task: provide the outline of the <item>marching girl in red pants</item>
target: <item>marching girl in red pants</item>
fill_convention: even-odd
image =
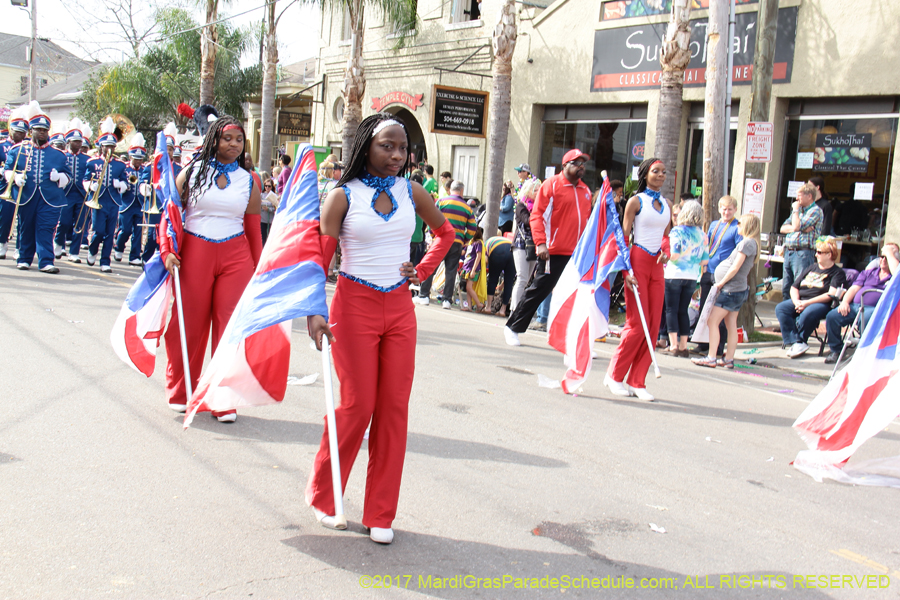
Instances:
[[[408,283],[419,283],[431,274],[451,246],[455,236],[453,228],[436,207],[430,194],[419,183],[412,183],[398,175],[408,170],[409,140],[404,126],[387,113],[378,113],[361,121],[348,163],[340,180],[324,201],[320,224],[324,265],[329,264],[339,237],[342,251],[341,270],[331,307],[329,325],[323,316],[308,317],[310,333],[320,350],[323,335],[329,336],[342,399],[335,411],[342,484],[344,488],[370,421],[369,454],[362,522],[375,542],[389,544],[393,539],[392,523],[396,514],[407,439],[408,404],[414,373],[417,325]],[[323,526],[336,528],[327,425],[306,489],[306,499]],[[435,241],[416,268],[409,260],[409,242],[416,225],[416,213],[434,231]]]
[[[657,339],[665,295],[664,266],[668,259],[661,247],[663,238],[671,228],[671,209],[667,200],[661,196],[660,190],[666,179],[665,165],[659,159],[651,158],[642,162],[639,168],[639,182],[636,194],[626,203],[623,219],[623,230],[626,240],[634,233],[630,253],[633,275],[625,274],[626,320],[620,343],[613,356],[604,382],[613,394],[623,396],[635,395],[642,400],[653,401],[654,397],[647,391],[645,381],[652,359],[637,307],[633,286],[637,286],[651,341]]]
[[[260,219],[260,190],[244,166],[245,134],[239,121],[224,115],[211,123],[205,135],[202,147],[176,179],[184,210],[184,235],[179,254],[172,251],[168,236],[160,236],[160,252],[168,272],[180,269],[186,341],[193,389],[197,387],[211,330],[212,334],[211,353],[215,351],[222,334],[242,293],[253,274],[262,250]],[[165,336],[167,357],[166,394],[170,408],[184,413],[187,401],[177,313],[174,307]],[[235,422],[236,411],[212,412],[220,422]]]

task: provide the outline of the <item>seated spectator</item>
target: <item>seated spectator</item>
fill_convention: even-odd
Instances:
[[[863,296],[862,291],[871,289],[884,290],[891,278],[891,262],[897,264],[900,260],[900,250],[896,244],[890,243],[883,247],[878,264],[859,273],[852,285],[845,293],[839,305],[827,313],[826,320],[827,341],[831,352],[825,358],[825,364],[835,364],[841,351],[842,341],[841,329],[851,324],[862,308],[863,312],[861,323],[861,329],[874,310],[881,294],[867,294]],[[861,300],[865,302],[864,306],[860,304]]]
[[[838,288],[845,283],[844,271],[833,262],[837,254],[837,247],[833,240],[821,240],[816,243],[816,263],[804,269],[794,281],[789,291],[790,298],[776,305],[776,315],[779,321],[784,342],[791,345],[786,354],[790,358],[796,358],[802,355],[809,349],[807,341],[829,311]]]

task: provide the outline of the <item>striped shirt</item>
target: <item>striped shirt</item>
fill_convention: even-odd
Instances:
[[[495,236],[488,239],[486,243],[486,247],[488,256],[498,247],[504,245],[511,246],[512,242],[508,239],[502,236]]]
[[[815,242],[822,230],[824,216],[821,209],[813,203],[807,207],[800,210],[800,227],[798,231],[789,233],[785,236],[785,241],[784,245],[785,249],[815,249]],[[783,226],[792,224],[792,214],[783,222]]]
[[[476,230],[476,221],[472,210],[460,196],[452,195],[442,199],[437,202],[438,209],[442,212],[455,231],[455,242],[464,245],[473,238]]]

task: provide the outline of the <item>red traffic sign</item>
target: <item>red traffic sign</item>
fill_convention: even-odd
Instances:
[[[753,163],[766,163],[771,162],[772,158],[774,134],[774,124],[770,122],[749,122],[747,126],[747,142],[746,161]]]

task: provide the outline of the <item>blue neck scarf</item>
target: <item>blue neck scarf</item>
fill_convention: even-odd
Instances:
[[[657,210],[655,206],[652,202],[651,205],[658,213],[662,214],[664,210],[663,201],[661,197],[661,192],[646,188],[643,193],[647,195],[651,200],[660,202],[660,208]]]
[[[226,178],[226,182],[225,189],[231,184],[229,173],[236,171],[239,167],[237,161],[227,164],[220,163],[217,159],[214,158],[210,160],[209,165],[214,171],[213,177],[213,181],[216,182],[219,176],[224,174]]]
[[[390,189],[395,185],[396,177],[390,176],[382,178],[372,175],[366,171],[363,171],[358,178],[362,183],[375,190],[372,198],[371,205],[374,212],[381,217],[384,221],[388,221],[396,212],[398,208],[398,204]],[[392,204],[392,209],[390,213],[386,214],[380,213],[375,207],[376,200],[382,192],[386,193]]]

